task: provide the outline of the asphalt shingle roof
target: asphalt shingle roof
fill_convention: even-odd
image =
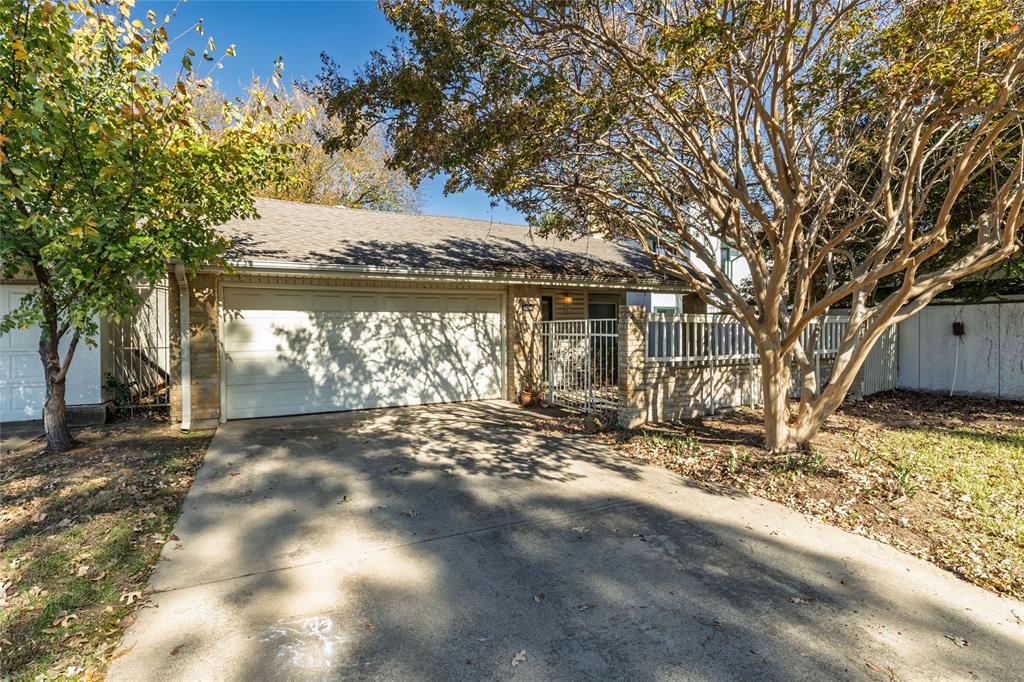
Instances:
[[[396,268],[443,272],[476,272],[657,282],[667,279],[651,267],[645,255],[638,248],[594,238],[573,241],[533,236],[525,226],[451,217],[361,210],[257,198],[258,219],[230,221],[217,229],[235,243],[227,257],[241,266],[258,262],[300,263],[314,266],[365,269]]]

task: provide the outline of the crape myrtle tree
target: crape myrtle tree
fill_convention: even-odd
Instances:
[[[36,0],[0,0],[0,258],[3,278],[32,277],[38,285],[0,324],[0,333],[38,325],[42,329],[39,348],[47,388],[43,416],[49,450],[61,453],[74,445],[65,417],[65,382],[78,345],[95,342],[98,320],[127,318],[140,300],[134,286],[161,278],[172,260],[193,269],[206,262],[217,263],[226,244],[212,228],[230,218],[254,216],[252,193],[261,186],[283,181],[288,149],[277,142],[281,129],[291,124],[291,116],[274,115],[269,105],[270,90],[259,91],[260,107],[222,102],[223,131],[212,137],[195,115],[194,98],[209,81],[197,72],[220,63],[212,38],[200,55],[185,49],[176,81],[167,83],[156,72],[171,48],[170,17],[134,17],[131,0],[79,0],[72,2]],[[185,30],[202,33],[201,24]]]
[[[447,190],[476,186],[511,203],[544,230],[635,240],[662,271],[687,281],[706,302],[724,309],[746,325],[756,345],[762,367],[766,446],[774,452],[807,445],[845,396],[870,350],[886,329],[918,311],[957,280],[998,263],[1014,253],[1024,197],[1020,94],[1024,77],[1024,41],[1017,7],[1000,0],[684,0],[651,2],[384,0],[381,8],[404,37],[348,79],[328,60],[320,80],[320,94],[347,128],[332,143],[351,146],[376,122],[387,125],[394,148],[392,162],[415,178],[448,173]],[[950,262],[939,259],[951,239],[950,222],[965,187],[997,168],[1006,172],[984,196],[984,208],[970,225],[970,246]],[[819,319],[840,302],[849,307],[850,319],[828,381],[819,389],[812,349]],[[742,291],[723,273],[708,236],[736,247],[752,268],[749,293]],[[796,406],[786,399],[796,372],[802,391]],[[897,280],[888,294],[875,296],[880,280]],[[849,248],[868,239],[870,248]]]

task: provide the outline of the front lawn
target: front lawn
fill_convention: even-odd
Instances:
[[[835,525],[887,543],[932,562],[990,590],[1024,599],[1024,404],[895,391],[846,405],[830,419],[809,453],[773,456],[758,447],[761,431],[759,411],[743,408],[674,425],[612,434],[618,446],[631,457],[666,467],[705,484],[735,488],[781,503]]]
[[[45,452],[45,441],[38,440],[0,456],[0,670],[2,679],[70,678],[95,679],[101,677],[125,627],[134,621],[133,612],[145,604],[144,586],[179,513],[184,497],[214,432],[183,433],[165,422],[136,420],[76,432],[83,445],[61,456]]]

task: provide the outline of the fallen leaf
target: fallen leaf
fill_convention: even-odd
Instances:
[[[240,472],[230,472],[228,476],[235,477],[240,475]]]
[[[524,649],[515,654],[511,660],[511,666],[515,666],[519,664],[527,661],[527,651]]]
[[[137,601],[141,598],[141,592],[137,591],[129,592],[127,591],[121,595],[120,600],[122,602],[126,605],[131,605]]]
[[[533,601],[539,604],[544,602],[545,595],[542,591],[533,595]]]
[[[961,647],[967,647],[971,644],[969,641],[961,637],[957,636],[945,635],[946,638],[953,642],[956,646]]]
[[[168,539],[173,541],[177,541],[180,539],[176,534],[172,533],[173,534],[169,535]]]
[[[584,611],[595,607],[595,605],[591,603],[583,603],[576,606],[576,610],[580,611]]]
[[[77,569],[76,574],[77,577],[83,577],[87,574],[90,569],[90,567],[86,565],[82,565]]]

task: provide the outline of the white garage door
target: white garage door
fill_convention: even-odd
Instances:
[[[224,289],[224,330],[226,415],[228,419],[499,398],[502,383],[501,298],[498,293],[407,293],[302,289],[231,287]]]

